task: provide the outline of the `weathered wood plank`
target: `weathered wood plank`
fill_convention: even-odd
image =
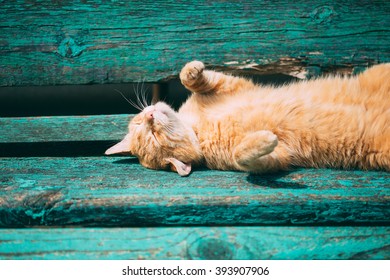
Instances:
[[[196,59],[202,60],[216,66],[224,65],[246,67],[253,65],[267,65],[286,57],[302,60],[302,65],[315,66],[343,65],[360,66],[380,62],[390,61],[390,17],[390,2],[385,0],[371,1],[288,1],[284,0],[272,1],[115,1],[32,1],[17,0],[0,2],[0,86],[23,85],[42,85],[128,82],[141,80],[156,81],[177,73],[186,62]]]
[[[390,259],[390,227],[240,227],[236,228],[226,227],[190,227],[180,228],[76,228],[24,229],[0,230],[0,259],[156,259],[272,259],[367,259]]]
[[[59,226],[69,225],[98,226],[228,225],[390,225],[390,173],[376,172],[300,169],[287,173],[263,176],[256,176],[241,172],[225,172],[209,170],[196,170],[187,178],[183,178],[172,172],[148,170],[142,167],[136,159],[128,159],[121,157],[73,157],[48,158],[0,158],[0,227]]]
[[[65,142],[88,141],[101,141],[120,140],[127,132],[127,126],[133,115],[99,115],[97,116],[68,116],[46,117],[6,118],[0,118],[0,125],[1,129],[0,140],[0,145],[3,143],[20,143],[49,142]]]

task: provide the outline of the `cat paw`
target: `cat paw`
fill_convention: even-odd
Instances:
[[[180,73],[180,78],[181,82],[185,85],[192,85],[202,74],[205,67],[203,63],[199,61],[194,61],[187,63],[183,68]]]
[[[278,143],[278,137],[273,133],[270,131],[264,130],[258,132],[257,135],[260,141],[261,153],[267,154],[272,152],[274,150]]]
[[[235,149],[233,153],[233,157],[237,163],[241,166],[248,167],[255,165],[260,161],[262,157],[269,154],[273,152],[275,148],[278,144],[278,138],[275,134],[270,131],[264,130],[260,131],[254,132],[245,137],[241,142]]]

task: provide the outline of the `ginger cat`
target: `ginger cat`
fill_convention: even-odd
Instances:
[[[129,125],[129,132],[121,142],[107,150],[106,154],[127,153],[137,156],[144,167],[155,169],[170,169],[185,177],[191,172],[192,166],[205,165],[211,169],[228,170],[239,170],[254,173],[272,172],[297,167],[334,168],[390,171],[390,64],[377,65],[354,77],[328,77],[294,83],[279,87],[256,85],[249,80],[205,69],[204,63],[197,61],[186,64],[180,74],[181,83],[193,93],[177,113],[162,101],[147,107],[132,119]]]

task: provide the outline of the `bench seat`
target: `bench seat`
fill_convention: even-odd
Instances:
[[[111,259],[216,259],[220,258],[247,259],[303,259],[390,258],[390,173],[375,171],[349,171],[325,169],[299,169],[272,175],[252,175],[242,172],[226,172],[197,168],[189,177],[183,178],[172,172],[150,170],[142,167],[134,157],[103,157],[105,149],[124,136],[130,115],[104,115],[100,116],[9,118],[0,119],[2,130],[0,137],[0,236],[0,259],[70,259],[74,258]]]

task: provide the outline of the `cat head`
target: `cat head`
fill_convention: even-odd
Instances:
[[[159,102],[154,105],[147,107],[130,121],[128,128],[128,133],[121,142],[108,149],[105,153],[106,155],[117,154],[130,154],[138,157],[141,164],[145,167],[152,169],[170,169],[177,172],[180,176],[186,176],[191,172],[192,164],[197,163],[201,160],[202,155],[197,137],[192,128],[185,124],[179,119],[178,115],[173,109],[163,102]]]

